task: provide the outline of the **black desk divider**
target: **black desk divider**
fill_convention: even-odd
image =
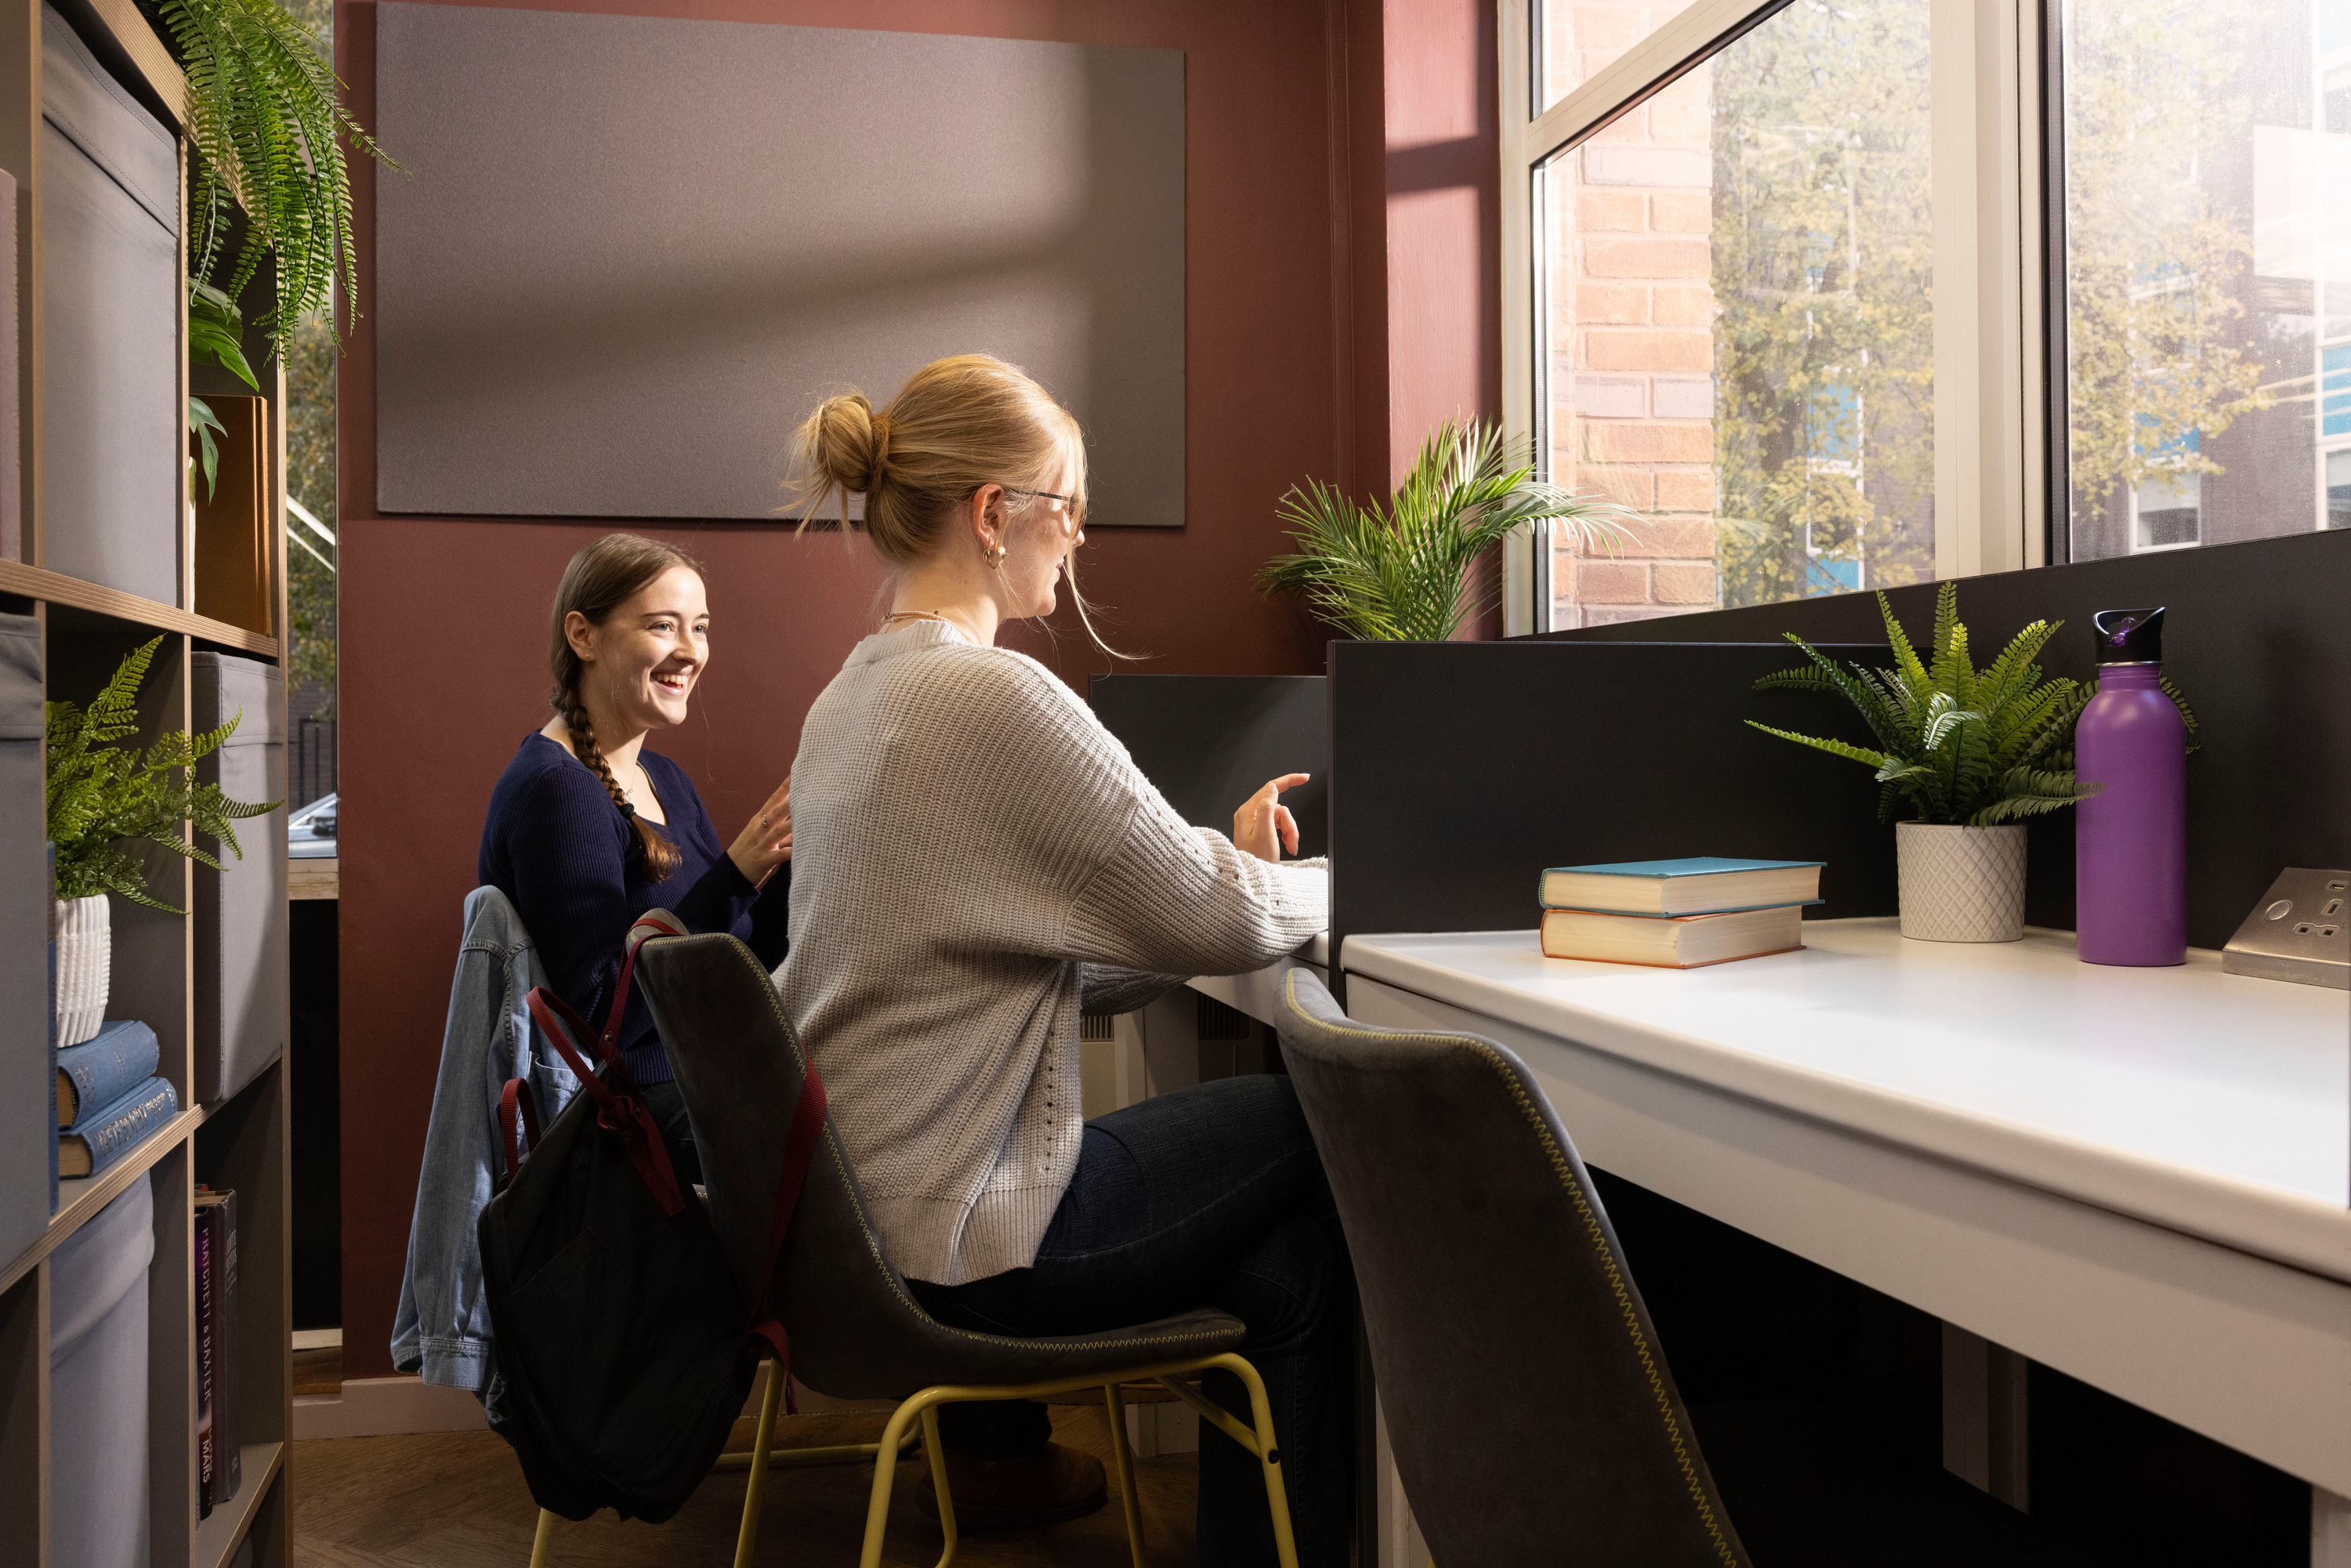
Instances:
[[[1301,857],[1327,853],[1327,804],[1331,768],[1324,676],[1096,675],[1089,683],[1089,700],[1097,717],[1126,747],[1136,765],[1188,822],[1230,833],[1235,809],[1270,779],[1288,772],[1310,772],[1312,779],[1282,797],[1299,822]]]
[[[1801,662],[1786,644],[1517,642],[1331,644],[1332,935],[1531,929],[1538,925],[1537,880],[1544,867],[1703,855],[1826,861],[1816,919],[1895,913],[1894,831],[1876,819],[1877,789],[1866,768],[1760,734],[1744,718],[1867,743],[1859,716],[1812,693],[1751,690],[1757,678]],[[1826,650],[1840,659],[1888,660],[1885,646],[1846,645]]]
[[[2051,674],[2095,679],[2090,615],[2100,610],[2166,605],[2165,670],[2181,685],[2199,718],[2202,748],[2188,760],[2188,941],[2198,947],[2221,948],[2282,868],[2351,866],[2351,529],[2340,529],[1962,579],[1958,601],[1980,667],[2032,619],[2066,622],[2040,661]],[[1875,596],[1862,593],[1677,616],[1667,621],[1549,634],[1543,644],[1588,646],[1669,636],[1688,643],[1757,643],[1792,632],[1813,641],[1883,636]],[[2074,928],[2074,813],[2065,810],[2030,821],[2026,918],[2032,925]],[[1928,583],[1889,591],[1895,612],[1917,641],[1930,630],[1936,588]],[[1820,756],[1819,766],[1867,776],[1859,766]],[[1780,695],[1817,704],[1808,714],[1827,715],[1842,703]]]

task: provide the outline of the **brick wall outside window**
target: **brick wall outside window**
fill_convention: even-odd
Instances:
[[[1594,492],[1637,512],[1634,543],[1618,545],[1614,555],[1561,540],[1554,548],[1552,626],[1562,628],[1649,618],[1716,605],[1713,443],[1713,319],[1708,76],[1703,66],[1552,163],[1547,183],[1550,302],[1547,430],[1552,480],[1573,490]],[[1647,5],[1552,4],[1543,7],[1546,62],[1614,58],[1662,17]]]

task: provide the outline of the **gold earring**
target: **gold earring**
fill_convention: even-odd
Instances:
[[[984,553],[991,570],[999,570],[1008,549],[999,543],[992,546]]]

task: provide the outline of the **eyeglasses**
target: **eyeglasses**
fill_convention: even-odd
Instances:
[[[1061,502],[1074,522],[1082,528],[1085,515],[1082,504],[1078,498],[1069,496],[1003,485],[1002,488],[1008,493]]]

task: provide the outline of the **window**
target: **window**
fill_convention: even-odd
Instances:
[[[1611,558],[1540,540],[1516,561],[1512,630],[1541,630],[1855,591],[2045,563],[2179,549],[2351,525],[2351,1],[2026,0],[1698,0],[1678,9],[1504,0],[1502,81],[1532,84],[1503,125],[1505,402],[1554,482],[1615,499],[1639,515],[1638,543]]]
[[[2351,3],[2262,0],[2228,8],[2131,0],[2065,0],[2062,40],[2065,332],[2069,488],[2067,555],[2079,560],[2336,527],[2351,458]]]
[[[1639,514],[1638,543],[1612,553],[1557,544],[1551,564],[1551,626],[1587,624],[1888,586],[1935,575],[1933,249],[1928,0],[1796,0],[1534,169],[1541,239],[1539,448],[1554,482],[1606,497]]]

